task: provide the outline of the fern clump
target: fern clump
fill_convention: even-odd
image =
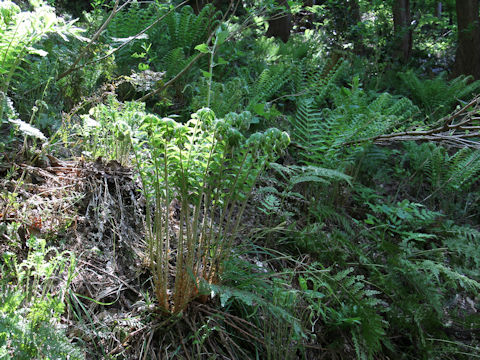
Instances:
[[[325,323],[326,331],[336,331],[336,329],[344,329],[350,332],[354,346],[357,358],[371,358],[380,351],[383,343],[389,344],[385,337],[386,331],[386,325],[378,311],[383,302],[377,297],[380,292],[367,287],[364,282],[364,276],[353,274],[354,268],[349,268],[336,272],[329,268],[325,269],[319,264],[312,264],[299,279],[300,288],[304,299],[308,304],[309,318],[312,322],[317,316]]]
[[[480,81],[473,81],[472,77],[462,75],[450,81],[446,79],[446,72],[432,79],[423,80],[418,77],[412,69],[399,75],[405,89],[405,95],[409,96],[417,106],[418,106],[424,111],[425,115],[434,120],[446,115],[452,111],[453,107],[457,104],[459,100],[467,100],[480,89]]]
[[[447,194],[458,193],[461,191],[468,191],[471,186],[476,182],[480,173],[480,151],[475,149],[465,148],[450,152],[445,147],[431,143],[417,144],[413,142],[409,142],[404,145],[406,150],[405,158],[407,159],[412,171],[417,174],[417,181],[426,186],[430,197],[438,198]]]
[[[445,239],[445,244],[448,248],[450,252],[449,257],[452,264],[458,271],[479,282],[480,282],[480,274],[478,270],[480,267],[480,231],[467,225],[456,225],[451,221],[449,221],[444,224],[443,228]]]
[[[166,6],[162,5],[157,2],[152,2],[147,5],[144,5],[135,0],[124,10],[116,14],[107,28],[105,33],[108,37],[108,42],[115,47],[122,47],[115,54],[116,63],[121,73],[129,72],[127,70],[132,68],[133,56],[138,57],[133,54],[143,54],[142,44],[150,44],[149,35],[143,34],[134,39],[131,38],[136,36],[155,23],[158,18],[165,14],[167,10]]]
[[[117,42],[130,37],[136,35],[152,24],[155,19],[163,13],[166,9],[156,2],[152,2],[142,6],[137,0],[134,0],[126,9],[116,14],[110,23],[106,31],[107,35]]]
[[[357,140],[369,138],[392,131],[403,126],[411,120],[417,109],[408,99],[403,98],[399,99],[387,93],[378,95],[366,93],[362,88],[357,76],[353,81],[351,89],[338,87],[329,95],[333,102],[331,108],[320,109],[316,104],[325,97],[303,98],[299,99],[297,113],[292,123],[294,128],[292,136],[303,148],[300,154],[304,163],[323,164],[329,166],[336,166],[340,165],[344,167],[354,159],[350,156],[363,145],[352,145]]]
[[[24,309],[22,305],[24,294],[10,290],[2,289],[0,293],[0,358],[7,360],[14,359],[23,360],[38,359],[43,358],[80,360],[85,358],[81,351],[70,343],[69,339],[63,334],[61,330],[55,327],[48,321],[35,322],[29,319],[29,312]]]
[[[266,215],[266,219],[268,224],[268,228],[273,228],[293,223],[298,219],[302,219],[302,211],[305,211],[310,206],[310,202],[314,202],[319,192],[324,190],[328,186],[332,184],[337,184],[342,182],[351,184],[351,178],[343,173],[334,170],[313,166],[283,165],[276,163],[271,163],[270,167],[272,171],[263,179],[265,186],[260,187],[256,192],[256,196],[259,203],[259,210]]]
[[[154,115],[145,115],[141,128],[149,146],[146,152],[141,143],[135,144],[136,162],[140,175],[147,204],[146,224],[147,254],[151,263],[156,295],[161,308],[165,311],[179,313],[194,299],[205,284],[216,283],[221,275],[224,261],[228,259],[240,226],[242,216],[257,180],[269,163],[277,158],[289,143],[289,135],[275,128],[253,134],[246,138],[243,134],[251,123],[251,114],[247,111],[240,113],[230,113],[218,120],[210,109],[204,108],[197,111],[185,125],[168,118],[161,119]],[[172,233],[170,224],[175,221],[169,216],[168,208],[177,201],[181,209],[177,234]],[[175,279],[170,278],[169,263],[175,258]]]
[[[363,221],[371,228],[367,234],[371,239],[374,248],[367,252],[365,247],[362,252],[371,258],[366,262],[370,263],[378,261],[382,264],[378,267],[372,266],[370,280],[380,287],[389,291],[390,305],[385,314],[386,320],[399,331],[409,329],[406,336],[411,344],[411,351],[419,349],[426,354],[431,354],[435,351],[433,344],[424,340],[430,336],[444,336],[444,325],[453,314],[446,313],[444,310],[451,298],[458,292],[467,293],[470,297],[477,293],[480,285],[478,281],[478,271],[466,271],[465,267],[459,266],[461,257],[465,258],[465,249],[476,249],[476,245],[469,247],[467,239],[469,235],[465,235],[463,240],[458,235],[463,231],[459,228],[452,232],[446,232],[443,227],[438,226],[443,214],[427,209],[423,205],[405,200],[395,204],[389,204],[380,200],[371,198],[367,203],[371,210]],[[477,234],[471,230],[462,229],[467,234]]]
[[[121,103],[114,97],[109,97],[105,104],[101,104],[91,108],[88,114],[81,115],[82,124],[74,126],[74,129],[83,142],[84,146],[83,154],[90,158],[96,159],[99,155],[107,159],[116,160],[123,165],[128,165],[130,161],[132,146],[132,140],[137,141],[136,137],[142,120],[146,114],[145,109],[145,104],[137,102],[131,102]]]
[[[247,85],[243,79],[238,77],[236,77],[222,83],[213,81],[212,80],[211,91],[210,107],[220,118],[231,112],[239,112],[245,108],[244,102],[245,100]],[[209,84],[207,79],[201,77],[194,87],[195,91],[192,101],[191,108],[196,109],[200,108],[205,105],[205,100],[207,97]]]
[[[288,64],[280,64],[276,65],[272,65],[262,71],[253,85],[249,90],[248,99],[249,97],[249,102],[248,109],[252,110],[254,106],[267,100],[271,100],[272,95],[277,95],[280,89],[291,80],[293,73],[292,67]]]
[[[74,26],[74,21],[66,21],[55,14],[55,9],[41,2],[34,7],[33,11],[20,11],[20,8],[11,1],[4,1],[0,6],[0,59],[2,59],[0,63],[0,121],[3,120],[3,116],[5,99],[10,89],[11,84],[19,79],[23,81],[25,77],[18,71],[23,62],[29,64],[33,60],[28,55],[44,57],[49,53],[44,50],[33,46],[50,35],[57,35],[66,40],[68,36],[80,37],[80,33],[84,30]]]
[[[168,77],[174,76],[188,64],[197,54],[195,46],[206,42],[211,33],[216,29],[219,24],[220,13],[216,11],[212,4],[207,4],[198,15],[194,14],[193,9],[189,6],[185,6],[179,11],[173,11],[166,16],[164,20],[148,32],[152,45],[152,62],[158,70],[166,71]]]

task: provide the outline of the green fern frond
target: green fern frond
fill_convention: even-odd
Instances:
[[[187,56],[189,56],[195,53],[194,47],[199,44],[205,42],[211,32],[215,29],[219,22],[220,13],[215,11],[215,7],[211,4],[207,4],[200,12],[198,15],[194,15],[193,9],[189,6],[184,6],[180,12],[171,12],[165,19],[166,29],[166,33],[168,41],[171,44],[170,47],[181,47]]]
[[[244,79],[236,77],[222,83],[214,81],[212,81],[211,88],[210,107],[218,117],[222,117],[231,112],[239,112],[245,109],[244,101],[246,94],[247,85]],[[209,83],[208,79],[201,77],[194,86],[194,94],[191,106],[192,111],[195,111],[205,106],[206,102]]]
[[[293,78],[293,70],[289,64],[279,64],[277,65],[273,65],[263,70],[250,90],[249,96],[250,100],[247,109],[250,109],[257,104],[270,100],[272,96],[277,95],[279,90],[288,82]]]
[[[444,226],[447,238],[443,241],[450,251],[450,262],[455,269],[480,282],[480,277],[477,270],[480,268],[480,231],[469,226],[460,226],[447,222]]]
[[[407,151],[407,155],[410,159],[412,168],[424,174],[430,186],[432,191],[437,191],[441,194],[451,191],[467,190],[477,180],[480,173],[480,151],[475,149],[465,148],[456,151],[453,155],[449,155],[445,148],[441,146],[433,144],[424,144],[418,145],[414,143],[405,144]]]
[[[20,66],[25,62],[29,62],[27,56],[39,56],[43,57],[49,54],[45,50],[34,47],[34,45],[48,36],[55,34],[66,40],[70,36],[81,38],[80,34],[83,30],[73,25],[74,21],[67,22],[63,19],[56,16],[55,11],[52,7],[42,4],[30,12],[24,11],[19,11],[19,7],[12,2],[8,1],[1,4],[3,16],[3,21],[0,21],[0,120],[3,120],[4,98],[7,94],[11,84],[20,71],[27,71]]]
[[[188,62],[185,55],[184,50],[181,46],[177,48],[173,49],[165,55],[163,63],[165,67],[164,68],[167,74],[167,77],[171,77],[175,75],[184,68],[184,67]]]
[[[465,242],[478,242],[480,246],[480,231],[469,226],[462,226],[456,225],[449,223],[447,229],[448,233],[449,233],[458,239],[457,237],[463,238]],[[480,261],[480,256],[478,260]]]
[[[365,287],[364,275],[356,275],[352,267],[341,270],[333,274],[330,268],[319,272],[321,265],[313,264],[306,272],[311,275],[306,278],[300,277],[299,282],[303,292],[305,300],[310,304],[312,309],[328,323],[334,323],[348,328],[358,348],[357,355],[361,357],[372,358],[374,354],[380,351],[385,334],[385,324],[378,312],[378,307],[382,302],[377,296],[381,292]],[[306,286],[308,280],[311,285],[311,291]]]
[[[326,111],[321,112],[314,104],[314,99],[300,99],[297,103],[297,112],[295,116],[292,120],[293,131],[292,132],[292,139],[303,147],[302,154],[306,163],[321,163],[324,154],[332,143],[328,141],[333,135],[330,131],[329,124],[333,123],[332,119],[325,119],[325,115]]]
[[[304,182],[317,183],[330,183],[333,181],[344,181],[351,184],[351,177],[341,172],[312,165],[306,166],[301,166],[293,165],[287,166],[276,163],[270,164],[271,168],[284,177],[287,181],[287,187],[290,188],[296,185]]]
[[[311,166],[292,166],[292,169],[298,173],[296,175],[291,177],[290,181],[292,185],[294,185],[305,182],[309,182],[314,183],[316,182],[329,184],[333,181],[344,181],[351,184],[351,177],[341,172],[334,170],[319,167],[310,165]]]
[[[429,260],[425,260],[421,261],[419,269],[423,269],[424,272],[429,273],[435,278],[438,283],[442,282],[440,281],[440,275],[444,275],[450,284],[454,286],[458,285],[464,289],[478,292],[480,289],[480,282],[470,278],[467,276],[458,272],[446,265]]]
[[[448,179],[451,183],[451,187],[457,189],[463,188],[466,189],[474,182],[478,180],[478,175],[480,172],[480,150],[476,150],[468,148],[463,148],[456,152],[453,156],[449,157],[450,167],[449,165]]]
[[[332,108],[317,108],[318,100],[309,98],[302,98],[297,101],[297,113],[292,123],[293,127],[292,138],[302,146],[300,153],[302,160],[308,164],[326,164],[330,166],[336,166],[343,161],[352,162],[352,154],[364,146],[345,145],[360,139],[366,139],[392,131],[403,126],[411,120],[412,115],[417,113],[418,109],[406,98],[399,99],[387,93],[377,95],[368,94],[362,89],[358,77],[354,77],[351,88],[341,88],[337,86],[327,93],[333,102]],[[325,85],[328,88],[336,83],[332,80]],[[336,78],[337,73],[333,73],[332,79]]]
[[[345,60],[341,60],[331,69],[325,73],[325,70],[319,71],[308,79],[306,88],[314,91],[315,106],[318,108],[322,108],[331,96],[351,75],[351,70],[350,63]]]
[[[112,38],[127,38],[136,35],[145,29],[155,21],[165,10],[160,8],[159,4],[155,2],[151,2],[146,6],[141,5],[138,1],[134,0],[126,9],[116,14],[114,18],[111,21],[106,31],[107,35]]]
[[[480,81],[473,81],[472,77],[465,76],[461,76],[448,82],[445,73],[433,79],[423,80],[418,77],[414,72],[410,70],[399,75],[405,87],[408,94],[415,103],[424,110],[427,116],[431,116],[434,118],[439,118],[447,114],[451,111],[458,100],[465,99],[469,97],[480,89]]]

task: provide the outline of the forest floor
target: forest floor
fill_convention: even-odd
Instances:
[[[99,157],[94,163],[81,160],[63,160],[47,155],[35,161],[14,161],[0,169],[0,188],[4,189],[0,198],[1,220],[8,224],[19,224],[15,231],[1,234],[0,253],[15,253],[18,264],[29,257],[29,238],[41,238],[46,240],[48,261],[50,252],[74,254],[74,276],[64,302],[68,305],[60,319],[60,327],[66,330],[67,337],[83,347],[88,354],[104,354],[105,358],[143,359],[155,348],[159,351],[158,358],[175,358],[177,353],[187,359],[193,353],[223,354],[224,358],[238,358],[250,341],[263,342],[257,336],[263,332],[247,319],[224,309],[218,296],[192,302],[186,310],[176,315],[162,313],[156,305],[144,235],[145,201],[134,169],[122,166],[114,160],[108,162]],[[307,268],[312,259],[306,255],[292,263],[280,256],[267,264],[266,257],[249,254],[243,259],[261,269],[279,273],[289,268]],[[446,315],[452,311],[465,317],[477,315],[476,300],[460,292],[442,309]],[[318,321],[314,332],[326,337],[316,342],[310,341],[305,344],[307,359],[329,358],[333,354],[319,344],[329,343],[329,334]],[[466,329],[445,324],[452,340],[467,345],[475,343],[479,329]],[[252,238],[252,229],[261,228],[259,223],[265,221],[253,205],[247,209],[242,222],[249,233],[239,235]],[[345,358],[354,358],[355,350],[351,343],[345,341],[342,353]],[[59,293],[65,281],[56,281],[58,288],[51,293]],[[169,212],[174,218],[176,209],[173,202]],[[292,287],[300,288],[296,277]],[[275,251],[280,251],[281,245],[275,244]],[[219,336],[209,336],[213,330]],[[238,337],[232,336],[232,328]],[[353,213],[361,210],[352,208]],[[392,306],[386,303],[378,306]]]
[[[147,309],[142,302],[144,289],[143,283],[148,279],[147,268],[142,264],[143,228],[140,200],[140,192],[136,191],[136,183],[131,169],[123,168],[115,160],[104,164],[99,158],[97,162],[71,161],[62,161],[49,156],[42,161],[37,161],[36,166],[23,164],[12,164],[11,170],[3,169],[0,184],[15,198],[6,200],[11,204],[3,204],[7,222],[14,221],[21,224],[16,232],[17,239],[8,238],[6,234],[0,243],[2,253],[7,251],[16,253],[18,261],[24,260],[28,254],[27,242],[30,236],[45,238],[48,246],[55,246],[59,252],[68,251],[76,255],[75,276],[72,285],[72,291],[83,314],[74,314],[71,306],[62,320],[71,336],[83,338],[85,344],[92,344],[100,339],[87,338],[117,328],[127,334],[135,331],[134,321],[128,321]],[[118,339],[115,333],[111,332],[111,337],[104,336],[103,343],[95,345],[113,353],[116,347],[128,339]],[[91,324],[78,322],[82,315],[90,318]],[[92,334],[94,328],[99,330]]]
[[[204,324],[211,322],[210,317],[220,315],[247,338],[255,339],[251,330],[256,326],[240,317],[221,311],[218,299],[210,299],[206,301],[195,301],[179,315],[163,314],[154,303],[154,294],[148,293],[153,287],[144,236],[145,202],[133,170],[122,166],[115,160],[106,162],[99,158],[94,162],[79,160],[64,161],[48,155],[30,165],[18,160],[0,169],[0,187],[6,190],[0,198],[1,220],[7,224],[20,224],[13,233],[3,233],[0,242],[0,253],[14,253],[18,263],[26,260],[31,249],[28,243],[31,237],[46,239],[47,245],[47,261],[51,252],[75,254],[75,270],[66,309],[58,327],[65,328],[67,337],[84,345],[90,354],[100,353],[127,359],[142,359],[148,348],[165,349],[165,357],[180,352],[188,358],[190,346],[198,346],[191,334],[200,332]],[[233,345],[241,353],[235,340],[221,335],[217,340],[208,339],[208,351],[224,353]],[[60,292],[63,281],[58,281],[53,293]],[[257,263],[259,259],[248,259]]]

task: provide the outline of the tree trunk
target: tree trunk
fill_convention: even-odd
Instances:
[[[290,36],[291,29],[293,28],[292,15],[290,12],[290,8],[287,0],[278,0],[278,5],[285,7],[285,10],[281,10],[273,14],[268,21],[269,26],[266,35],[268,37],[272,37],[279,38],[286,43]],[[230,4],[230,0],[188,0],[187,5],[191,6],[197,15],[205,5],[209,3],[213,3],[217,10],[226,10],[221,8]],[[243,6],[240,1],[239,6]]]
[[[359,26],[361,22],[361,15],[360,8],[358,0],[349,0],[350,11],[350,15],[354,25],[354,30],[352,33],[352,38],[354,46],[354,53],[358,55],[365,55],[365,48],[363,44],[363,36]]]
[[[456,4],[458,31],[458,40],[454,70],[454,75],[457,76],[461,74],[469,75],[473,75],[475,79],[480,79],[480,37],[479,14],[479,7],[478,0],[457,0]]]
[[[394,0],[393,7],[394,34],[395,36],[395,47],[394,56],[403,63],[407,62],[411,54],[412,46],[412,31],[411,27],[410,2],[409,0]]]
[[[285,43],[287,42],[290,36],[290,32],[293,27],[292,18],[287,0],[278,1],[279,5],[284,6],[286,10],[279,10],[281,11],[272,15],[270,20],[268,20],[269,26],[266,35],[268,37],[275,36],[273,37],[279,38]]]
[[[435,11],[435,15],[437,18],[441,18],[442,12],[442,2],[438,1],[436,7]]]

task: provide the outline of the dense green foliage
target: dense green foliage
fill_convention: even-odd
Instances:
[[[401,35],[393,26],[391,1],[325,1],[310,7],[300,2],[250,1],[192,7],[177,1],[92,1],[77,23],[67,13],[78,8],[64,1],[0,2],[0,171],[5,185],[0,192],[0,359],[148,358],[157,352],[161,358],[302,359],[469,359],[479,356],[480,302],[480,130],[478,97],[480,84],[470,76],[451,77],[456,29],[451,23],[456,17],[454,1],[444,2],[444,11],[436,14],[438,1],[413,2],[411,30],[415,40],[408,60],[398,58],[396,42]],[[81,201],[71,201],[79,213],[55,234],[41,230],[41,216],[19,200],[37,180],[34,166],[71,181],[61,191],[74,187],[85,192]],[[94,245],[75,254],[90,271],[122,281],[120,288],[94,294],[90,286],[72,287],[77,271],[72,239],[93,225],[86,220],[90,211],[98,215],[102,235]],[[265,37],[265,28],[286,11],[294,26],[288,42]],[[105,180],[102,192],[82,176],[87,170]],[[131,170],[127,196],[120,195],[118,178]],[[113,257],[100,266],[92,260],[97,253]],[[78,170],[71,170],[55,157],[78,162]],[[138,297],[120,297],[123,284]],[[137,239],[138,252],[124,250]],[[130,223],[140,224],[141,230],[126,229]],[[114,244],[112,253],[105,250],[107,242]],[[54,191],[43,188],[38,198]],[[108,206],[97,201],[104,195]],[[137,277],[128,279],[132,267]]]
[[[59,254],[54,248],[46,249],[45,240],[32,238],[28,244],[29,252],[27,258],[19,264],[13,253],[4,253],[3,258],[1,286],[0,327],[0,358],[4,359],[65,358],[80,359],[84,358],[81,351],[72,346],[64,334],[53,326],[64,311],[64,297],[73,276],[75,261],[73,254],[63,253]],[[52,293],[55,277],[66,276],[62,285],[62,293]],[[49,253],[54,253],[51,257]]]

